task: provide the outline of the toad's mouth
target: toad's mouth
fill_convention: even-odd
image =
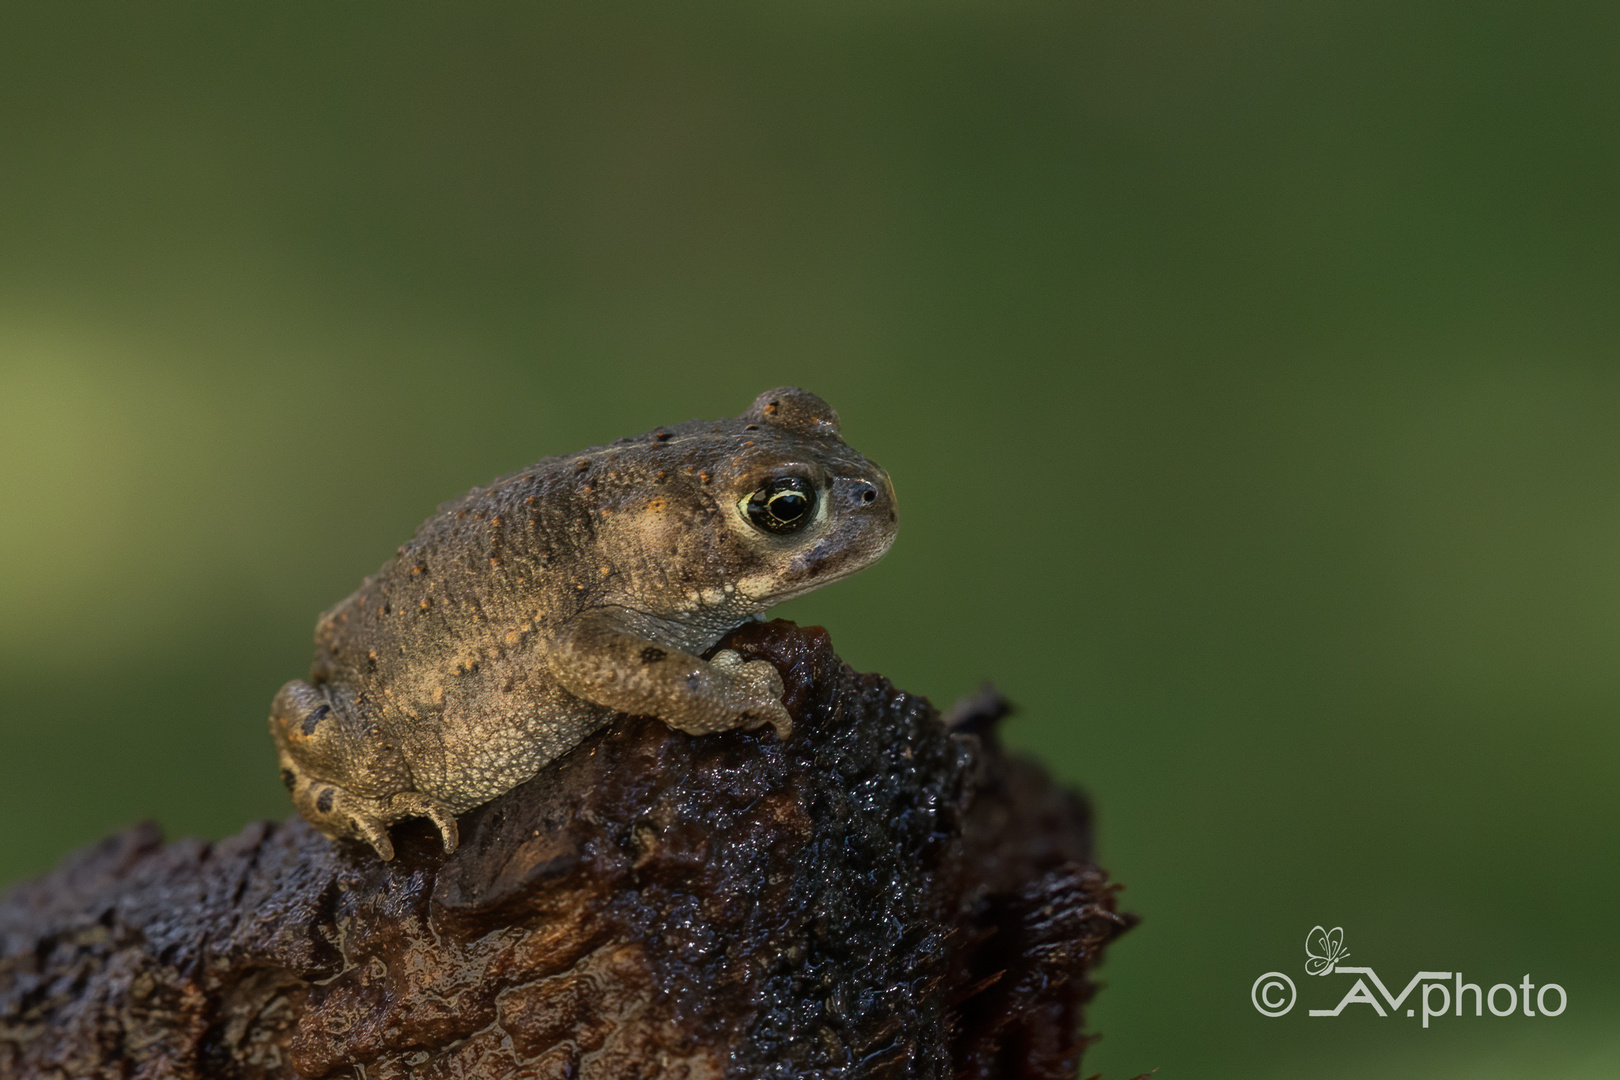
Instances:
[[[865,563],[858,563],[852,567],[854,553],[847,547],[840,547],[827,538],[819,541],[810,548],[794,557],[790,565],[791,576],[798,580],[818,585],[836,579],[841,574],[846,575]]]
[[[784,574],[741,581],[738,585],[739,590],[750,599],[760,603],[775,605],[815,591],[823,586],[851,576],[879,560],[892,546],[893,536],[869,543],[851,546],[835,537],[826,538],[792,558]]]

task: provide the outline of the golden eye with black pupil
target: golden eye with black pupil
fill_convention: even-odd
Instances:
[[[815,490],[808,481],[797,477],[778,477],[768,481],[745,501],[745,509],[748,517],[759,529],[776,534],[786,534],[796,531],[809,523],[814,518]]]

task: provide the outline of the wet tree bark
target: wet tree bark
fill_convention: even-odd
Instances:
[[[1002,753],[993,731],[1006,706],[987,693],[941,718],[927,702],[842,665],[822,631],[780,622],[742,629],[727,644],[782,669],[797,730],[785,744],[768,730],[689,738],[647,718],[625,718],[519,788],[461,818],[463,847],[446,859],[422,822],[395,828],[398,857],[384,865],[364,846],[332,843],[302,823],[259,823],[216,845],[188,839],[166,845],[151,825],[121,833],[0,898],[0,1077],[205,1078],[788,1077],[1073,1078],[1079,1065],[1081,1007],[1094,990],[1087,977],[1105,945],[1130,924],[1092,859],[1088,809],[1032,763]]]

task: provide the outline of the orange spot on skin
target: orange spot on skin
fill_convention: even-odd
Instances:
[[[429,609],[431,605],[431,601],[425,598],[420,601],[419,608],[424,611]]]

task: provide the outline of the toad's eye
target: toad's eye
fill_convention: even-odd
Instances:
[[[758,527],[768,532],[779,534],[791,533],[803,527],[813,519],[815,506],[815,492],[809,481],[796,477],[778,477],[768,481],[745,501],[744,508],[751,521]]]

